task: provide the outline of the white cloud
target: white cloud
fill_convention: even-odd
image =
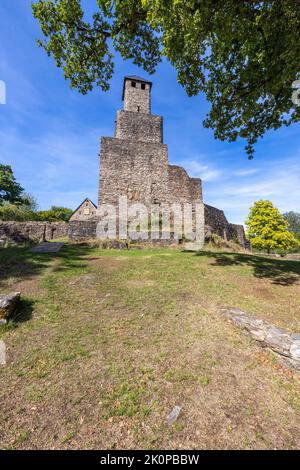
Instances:
[[[204,181],[209,182],[217,180],[222,176],[222,170],[213,167],[206,164],[203,164],[199,161],[195,159],[184,159],[179,162],[179,165],[183,166],[191,177],[199,177]],[[206,159],[202,157],[203,161]]]
[[[202,178],[204,199],[206,203],[223,210],[230,222],[243,224],[248,215],[249,209],[257,199],[270,199],[281,212],[292,210],[300,212],[300,176],[299,154],[288,157],[284,156],[280,159],[276,158],[276,163],[272,164],[264,160],[255,162],[255,168],[239,167],[232,169],[232,163],[227,155],[220,160],[218,153],[218,160],[222,162],[222,167],[207,162],[216,161],[216,155],[201,155],[183,159],[177,163],[186,169],[190,176]],[[227,168],[227,161],[231,162]]]
[[[71,123],[66,124],[56,120],[47,131],[31,140],[24,137],[13,128],[0,130],[0,139],[1,143],[0,154],[0,161],[12,165],[17,179],[26,190],[36,196],[42,208],[46,208],[53,204],[67,205],[74,209],[86,195],[96,202],[98,189],[99,161],[100,135],[109,135],[109,131],[105,129],[82,129],[79,133]]]
[[[21,70],[16,69],[9,65],[7,61],[2,58],[0,61],[1,77],[6,83],[6,110],[10,112],[15,122],[19,122],[24,119],[30,117],[32,113],[36,111],[43,101],[43,97],[31,81],[22,74]]]
[[[245,177],[241,179],[237,176],[233,178],[225,178],[216,188],[216,185],[207,185],[204,189],[205,202],[224,210],[230,221],[236,223],[244,223],[250,208],[254,202],[260,199],[270,199],[277,208],[282,212],[292,210],[300,212],[300,167],[298,163],[299,157],[297,154],[296,156],[279,160],[271,168],[266,162],[262,162],[259,166],[256,177],[249,180]]]
[[[243,169],[234,171],[233,174],[235,176],[243,177],[245,176],[249,176],[257,173],[259,170],[255,168],[251,169]]]

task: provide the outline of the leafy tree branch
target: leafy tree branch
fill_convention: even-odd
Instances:
[[[130,59],[149,73],[153,73],[163,56],[177,69],[178,80],[189,96],[204,93],[211,106],[210,110],[204,121],[204,126],[213,129],[216,138],[231,142],[241,138],[247,141],[246,150],[250,159],[253,155],[254,144],[269,130],[291,125],[300,120],[300,109],[291,102],[292,83],[300,77],[299,63],[300,51],[300,3],[293,0],[248,1],[224,0],[97,0],[98,8],[88,22],[85,16],[80,0],[37,0],[32,6],[34,15],[40,23],[43,39],[38,42],[63,70],[66,79],[70,80],[71,86],[86,94],[96,86],[106,91],[114,70],[114,51],[119,52],[124,59]]]

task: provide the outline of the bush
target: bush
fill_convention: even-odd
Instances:
[[[49,210],[39,211],[37,213],[38,220],[45,221],[63,221],[67,222],[73,212],[72,209],[67,208],[58,206],[52,206]]]
[[[5,221],[25,221],[38,220],[37,213],[25,206],[18,206],[13,204],[7,203],[2,206],[0,206],[0,220]]]

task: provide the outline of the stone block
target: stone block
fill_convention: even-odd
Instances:
[[[241,328],[245,329],[250,334],[252,338],[261,343],[263,347],[267,347],[276,353],[282,356],[281,360],[284,364],[297,370],[300,370],[300,333],[290,333],[284,329],[273,326],[260,319],[257,319],[237,308],[226,308],[221,310],[221,312],[234,323]]]
[[[289,357],[290,353],[290,349],[292,342],[291,336],[284,330],[273,326],[269,328],[269,329],[266,336],[266,340],[268,347],[282,355]]]
[[[290,352],[292,359],[300,361],[300,340],[296,341],[293,341],[290,347]]]
[[[203,243],[199,242],[187,242],[184,247],[186,251],[192,251],[196,252],[202,250],[203,248]]]
[[[16,293],[12,293],[5,295],[0,295],[0,319],[7,319],[12,316],[12,315],[15,311],[18,305],[20,298],[20,292],[14,292]]]
[[[169,415],[168,415],[166,419],[166,423],[168,426],[172,426],[173,423],[177,420],[182,409],[182,407],[177,405],[172,409],[172,410]]]

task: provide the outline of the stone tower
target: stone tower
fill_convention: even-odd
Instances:
[[[151,95],[152,83],[140,77],[134,76],[125,76],[123,86],[123,95],[124,109],[117,112],[117,116],[114,137],[102,137],[101,142],[99,194],[99,204],[112,204],[117,205],[119,196],[127,195],[129,202],[141,202],[146,205],[168,203],[202,203],[202,193],[201,180],[197,178],[190,178],[183,168],[168,163],[168,150],[167,145],[163,143],[163,120],[161,116],[151,114]]]
[[[126,111],[139,112],[149,114],[151,113],[151,92],[152,82],[148,81],[136,76],[130,77],[125,77],[123,85],[123,93],[122,98],[124,102],[124,110]]]
[[[163,206],[159,212],[163,213],[165,205],[172,209],[174,203],[181,206],[187,203],[192,204],[187,208],[193,212],[193,220],[197,219],[197,240],[204,243],[204,225],[206,224],[210,233],[217,233],[228,240],[233,239],[238,239],[242,245],[246,246],[244,231],[243,227],[231,224],[227,220],[223,212],[211,206],[206,205],[204,209],[201,180],[197,178],[191,178],[182,166],[170,165],[168,161],[168,147],[163,142],[163,120],[161,116],[151,114],[151,100],[152,82],[137,76],[125,76],[123,84],[123,96],[124,108],[117,112],[114,137],[102,137],[100,158],[99,205],[98,209],[104,204],[110,204],[114,206],[118,217],[119,196],[127,196],[128,204],[141,203],[149,208],[154,204]],[[101,218],[99,209],[95,216],[86,221],[81,213],[69,222],[69,238],[74,241],[97,237],[97,226]]]

